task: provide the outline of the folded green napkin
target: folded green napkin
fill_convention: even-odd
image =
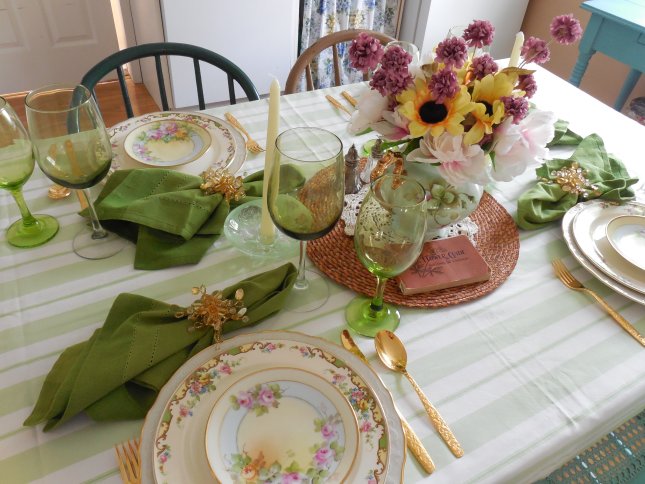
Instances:
[[[548,143],[548,147],[563,146],[572,145],[577,146],[582,140],[581,136],[568,129],[568,121],[562,120],[561,119],[556,122],[554,126],[555,132],[553,139]]]
[[[138,295],[123,293],[116,298],[102,328],[96,330],[89,340],[67,348],[60,356],[47,376],[34,409],[23,425],[31,426],[46,421],[45,430],[52,429],[84,410],[94,420],[142,419],[153,403],[160,389],[184,362],[212,343],[213,327],[192,329],[193,322],[175,317],[178,307]],[[244,291],[243,303],[247,310],[248,321],[226,321],[221,329],[223,333],[255,324],[281,309],[297,276],[295,267],[290,263],[246,279],[223,290],[223,296],[229,300],[239,287]]]
[[[566,191],[554,181],[539,181],[536,185],[525,192],[518,199],[517,224],[524,229],[537,229],[548,223],[562,218],[566,211],[582,200],[594,198],[600,198],[616,201],[624,201],[634,198],[634,193],[630,186],[637,182],[638,178],[631,178],[623,164],[612,155],[607,154],[602,139],[595,133],[581,140],[575,151],[569,159],[558,159],[548,160],[535,171],[539,178],[551,179],[551,172],[570,166],[573,162],[577,162],[581,168],[587,171],[586,177],[591,185],[595,185],[594,193],[585,198],[581,195]],[[564,144],[573,144],[576,135],[565,128],[560,139],[564,139]]]
[[[244,179],[245,196],[238,202],[233,201],[229,204],[223,195],[218,193],[210,195],[203,193],[199,186],[204,182],[201,177],[164,169],[144,169],[140,170],[119,170],[111,175],[95,203],[96,213],[106,228],[136,243],[134,267],[138,269],[159,269],[180,265],[197,263],[221,233],[230,208],[262,197],[263,171],[257,172]],[[294,186],[302,185],[304,178],[301,173],[290,165],[281,166]]]

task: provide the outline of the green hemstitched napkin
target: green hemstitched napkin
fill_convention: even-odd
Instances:
[[[555,132],[553,139],[547,145],[549,148],[559,146],[575,146],[579,145],[582,140],[581,136],[575,133],[568,128],[568,121],[562,120],[561,119],[556,122],[554,126]]]
[[[214,332],[212,327],[195,329],[193,321],[176,316],[182,308],[138,295],[123,293],[116,298],[102,328],[96,330],[89,340],[67,348],[60,356],[47,376],[34,409],[23,425],[32,426],[46,421],[45,431],[56,427],[81,412],[85,412],[93,419],[99,421],[143,418],[153,403],[159,391],[177,369],[195,354],[212,344]],[[227,320],[222,327],[223,333],[254,325],[282,308],[297,276],[296,268],[290,263],[246,279],[223,290],[222,298],[231,299],[240,288],[243,292],[242,301],[246,311],[244,320]]]
[[[94,204],[99,218],[106,228],[136,243],[134,267],[138,269],[160,269],[180,265],[198,263],[209,248],[220,235],[230,208],[262,197],[263,171],[257,172],[244,179],[243,187],[246,195],[237,202],[231,199],[230,204],[221,193],[206,194],[199,188],[203,181],[201,177],[164,169],[144,169],[140,170],[118,170],[110,177]],[[288,164],[280,168],[287,171],[294,187],[301,185],[305,179],[298,170]]]
[[[631,188],[639,179],[630,177],[625,167],[620,160],[607,153],[602,140],[599,135],[593,134],[581,140],[570,159],[550,159],[535,171],[540,180],[536,185],[525,192],[518,198],[517,225],[524,229],[537,229],[548,223],[561,219],[568,210],[580,201],[597,198],[620,202],[633,199],[635,195]],[[575,135],[564,131],[561,137],[566,137],[565,144],[569,144]]]

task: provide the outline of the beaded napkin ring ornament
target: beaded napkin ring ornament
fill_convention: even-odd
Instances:
[[[199,287],[192,287],[192,295],[201,294],[201,297],[195,301],[188,307],[175,313],[175,318],[187,318],[194,323],[189,330],[193,331],[211,326],[214,330],[213,337],[213,343],[219,343],[222,341],[221,337],[222,327],[225,322],[230,320],[247,322],[248,318],[246,315],[247,309],[243,304],[244,291],[240,288],[236,290],[233,299],[225,299],[221,291],[215,291],[209,295],[204,285]]]
[[[207,195],[221,193],[227,201],[233,200],[238,201],[245,196],[245,191],[243,187],[243,179],[239,176],[235,177],[229,173],[227,169],[216,169],[210,168],[200,174],[203,181],[199,188]]]
[[[587,198],[591,196],[596,196],[600,195],[600,191],[596,185],[591,183],[587,177],[588,171],[580,167],[577,162],[573,162],[569,167],[564,167],[558,170],[551,171],[550,175],[551,179],[543,177],[539,179],[544,182],[558,184],[564,191]]]

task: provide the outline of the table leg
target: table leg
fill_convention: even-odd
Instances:
[[[576,64],[575,64],[571,75],[569,81],[572,84],[577,87],[579,87],[582,78],[586,70],[591,57],[596,51],[590,51],[588,52],[580,52]]]
[[[614,105],[614,109],[621,111],[628,97],[632,91],[641,76],[641,72],[635,69],[631,69],[626,79],[616,100]]]

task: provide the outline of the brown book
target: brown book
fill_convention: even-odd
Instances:
[[[403,294],[408,295],[431,291],[486,281],[490,279],[490,268],[486,262],[471,243],[467,236],[461,235],[454,237],[430,241],[425,244],[421,254],[415,263],[398,277],[400,288]]]

